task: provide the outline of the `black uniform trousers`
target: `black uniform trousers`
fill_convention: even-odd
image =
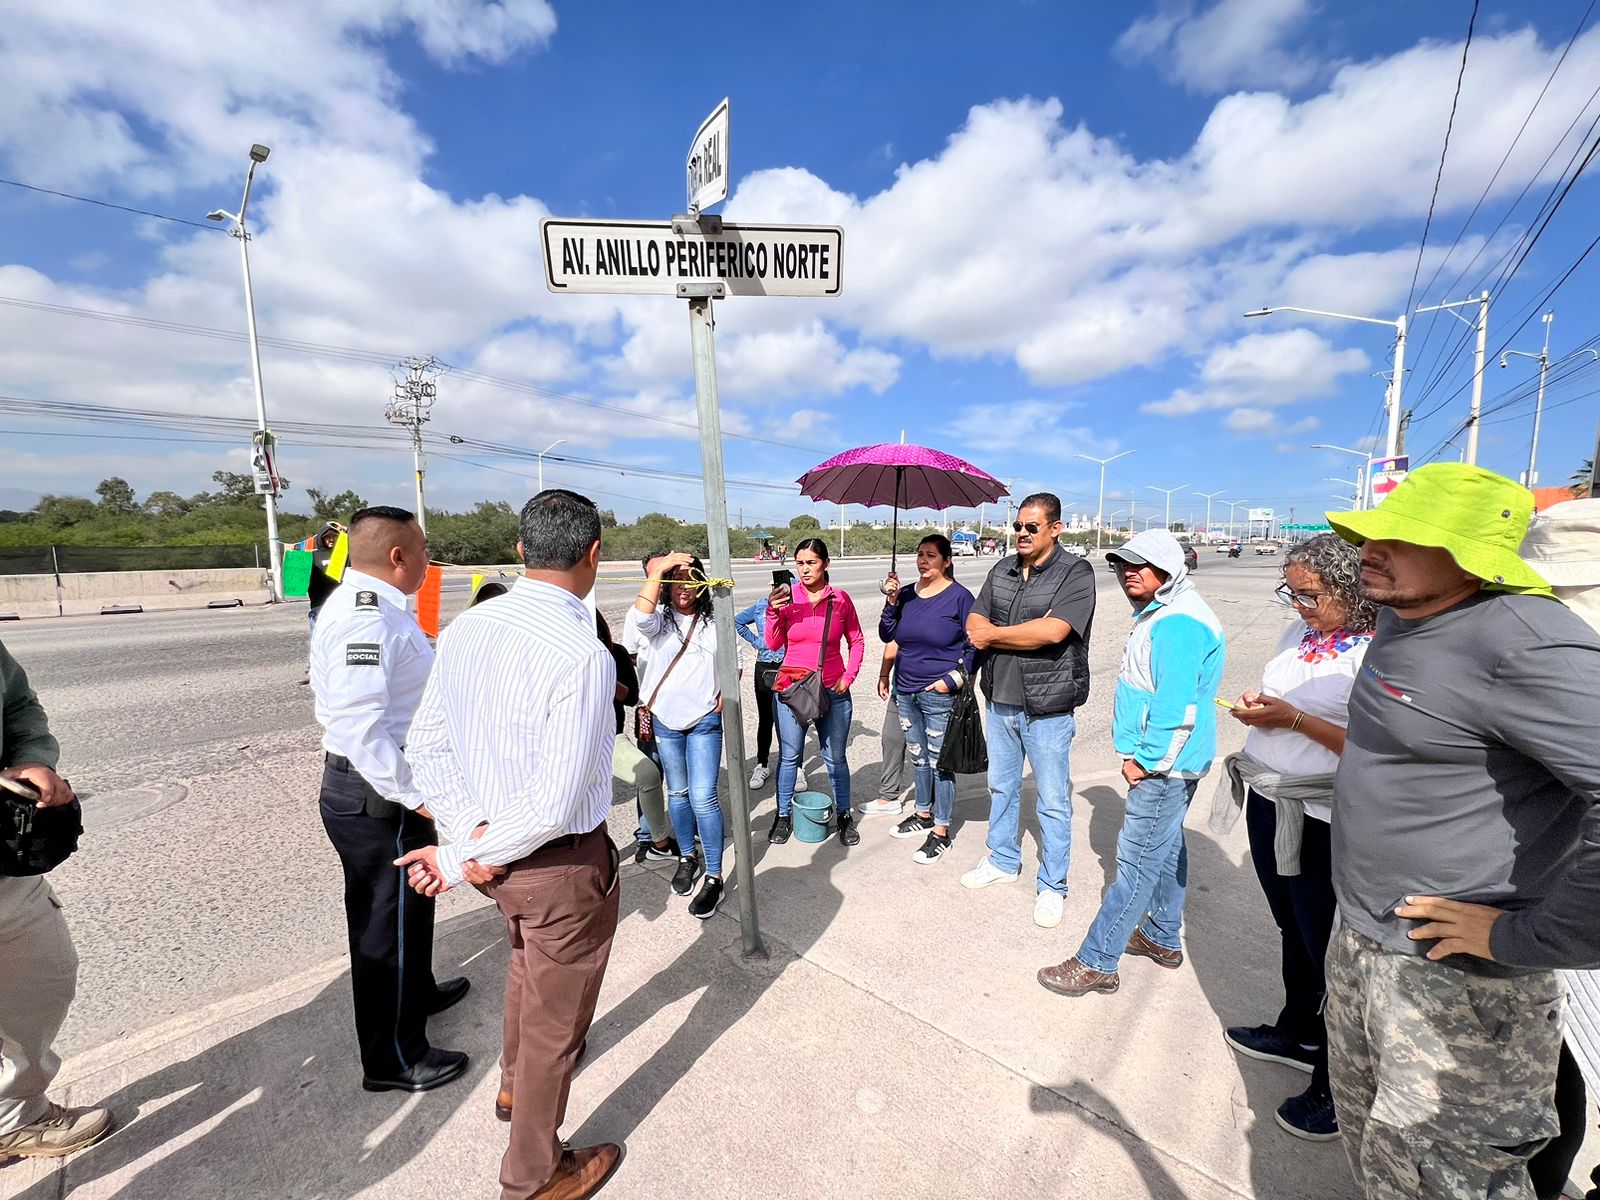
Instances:
[[[323,824],[342,863],[355,1021],[364,1073],[370,1078],[392,1078],[417,1063],[427,1051],[426,1020],[437,990],[432,968],[434,900],[411,891],[394,860],[410,850],[438,843],[432,822],[399,805],[377,799],[358,772],[343,758],[329,755],[325,764],[319,803]],[[369,807],[383,815],[369,815]]]

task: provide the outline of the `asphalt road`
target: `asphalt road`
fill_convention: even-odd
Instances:
[[[0,638],[28,671],[63,745],[63,769],[84,796],[88,832],[81,852],[54,873],[83,962],[78,996],[57,1049],[66,1056],[268,982],[345,952],[337,864],[314,814],[320,755],[309,689],[302,686],[307,640],[303,605],[44,620],[0,626]],[[1278,559],[1202,554],[1196,582],[1221,617],[1230,641],[1227,693],[1251,687],[1291,615],[1273,600]],[[882,705],[870,685],[877,675],[876,588],[888,564],[880,560],[839,560],[832,579],[854,596],[868,630],[868,659],[858,688],[849,754],[858,804],[877,788]],[[1100,605],[1092,644],[1093,694],[1079,714],[1074,773],[1113,767],[1108,737],[1112,680],[1129,623],[1128,609],[1108,571],[1100,570]],[[771,564],[740,563],[735,569],[737,601],[749,602],[769,587]],[[626,579],[599,584],[597,602],[608,618],[620,619],[637,587]],[[484,903],[475,893],[450,893],[440,901],[440,920]],[[994,559],[959,559],[957,576],[975,591]],[[452,578],[444,592],[447,617],[466,603],[466,582]],[[760,831],[770,818],[771,784],[761,791],[753,819]],[[632,805],[617,807],[612,821],[620,837],[632,832]],[[746,704],[746,745],[754,747],[754,717]]]

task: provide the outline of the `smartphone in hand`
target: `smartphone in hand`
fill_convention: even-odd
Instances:
[[[794,578],[792,571],[785,569],[777,569],[772,572],[773,587],[790,586],[792,585]]]

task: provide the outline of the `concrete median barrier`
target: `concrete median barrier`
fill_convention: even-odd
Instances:
[[[48,616],[95,614],[110,611],[181,609],[225,605],[266,603],[270,596],[267,570],[247,567],[222,569],[69,573],[60,576],[59,588],[54,574],[0,576],[0,618],[13,616],[25,619]]]

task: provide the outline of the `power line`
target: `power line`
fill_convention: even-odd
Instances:
[[[106,208],[208,230],[221,230],[221,226],[202,223],[169,215],[131,207],[11,180],[0,178],[0,184],[34,192]]]
[[[461,380],[577,405],[629,418],[698,431],[698,423],[641,411],[440,362],[440,366]],[[53,304],[0,295],[0,304],[57,314],[233,342],[247,342],[245,333],[73,306]],[[390,366],[405,356],[395,352],[369,350],[266,336],[258,338],[261,345],[309,355]],[[724,431],[725,438],[816,454],[827,453],[822,448],[749,434]]]
[[[1461,60],[1434,185],[1419,246],[1418,255],[1404,311],[1410,313],[1414,299],[1417,281],[1441,183],[1469,53],[1479,8],[1479,0],[1474,0],[1473,6],[1463,47]]]

